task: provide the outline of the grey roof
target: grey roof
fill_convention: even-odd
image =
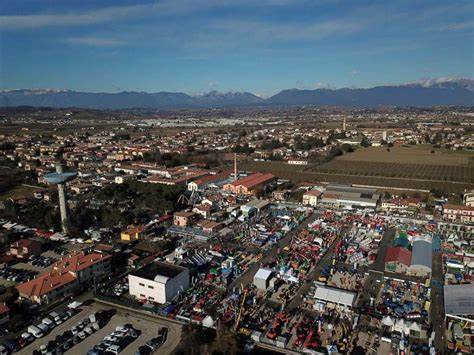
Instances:
[[[450,285],[444,286],[444,293],[445,313],[452,315],[474,315],[474,284],[465,284],[461,285]]]
[[[59,184],[67,182],[72,180],[76,178],[77,174],[76,172],[64,172],[62,173],[52,173],[46,174],[45,173],[44,178],[48,183],[55,184]]]
[[[413,243],[412,255],[411,264],[413,266],[424,266],[432,270],[432,243],[424,240],[415,240]]]

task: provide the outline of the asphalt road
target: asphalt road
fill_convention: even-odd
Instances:
[[[327,266],[331,264],[333,259],[336,244],[342,239],[346,232],[345,231],[340,234],[337,237],[329,247],[325,255],[319,260],[317,264],[308,276],[307,280],[299,289],[287,307],[287,310],[290,311],[300,306],[303,300],[303,298],[309,291],[314,280],[318,279],[322,270]]]
[[[395,235],[396,229],[392,228],[385,231],[381,241],[379,245],[379,249],[376,260],[370,267],[368,271],[369,275],[366,280],[363,291],[361,292],[357,301],[357,306],[361,308],[364,304],[367,305],[371,297],[375,297],[378,291],[378,286],[381,285],[375,281],[380,280],[383,276],[385,266],[385,262],[386,253],[388,248],[392,243]]]
[[[437,354],[444,354],[446,349],[445,334],[444,298],[443,286],[444,282],[443,280],[442,257],[440,252],[434,252],[432,262],[432,275],[431,298],[430,317],[432,326],[435,333],[434,346]]]

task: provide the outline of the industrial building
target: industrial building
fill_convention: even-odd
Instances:
[[[276,181],[276,177],[270,173],[255,173],[248,176],[224,185],[223,189],[233,193],[239,194],[252,195],[258,195],[268,187],[272,185]]]
[[[432,269],[432,253],[433,249],[432,245],[432,241],[430,237],[421,236],[413,239],[412,258],[409,273],[415,276],[426,277],[430,276]]]
[[[412,255],[411,251],[403,247],[389,247],[387,251],[385,259],[385,270],[391,272],[400,273],[406,273],[411,264]]]
[[[444,285],[444,297],[445,313],[447,317],[466,317],[474,315],[474,284],[463,284],[459,285]],[[470,319],[470,323],[474,323],[474,320]]]
[[[328,185],[321,200],[323,204],[348,208],[366,208],[375,209],[380,199],[380,194],[374,189],[355,187],[344,185],[331,184],[333,185]]]
[[[269,287],[270,283],[270,281],[273,275],[273,271],[271,269],[261,268],[260,268],[255,275],[253,280],[253,284],[259,289],[261,290],[265,290]]]
[[[314,298],[320,303],[326,304],[329,303],[340,306],[349,307],[353,307],[354,303],[357,293],[333,287],[318,285],[315,291]],[[318,304],[315,304],[316,309]]]
[[[152,262],[142,268],[129,274],[128,277],[130,295],[140,299],[163,304],[170,301],[180,292],[186,290],[189,286],[189,270],[184,267],[163,262]]]

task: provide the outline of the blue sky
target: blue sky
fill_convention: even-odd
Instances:
[[[424,78],[455,77],[474,77],[474,1],[394,0],[367,1],[363,0],[180,0],[145,1],[103,0],[0,0],[0,87],[4,89],[27,88],[48,88],[114,92],[125,90],[156,92],[161,91],[179,91],[195,94],[210,91],[250,91],[265,97],[286,88],[359,87],[414,82]]]

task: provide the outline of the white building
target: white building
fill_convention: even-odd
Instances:
[[[314,207],[318,205],[318,202],[322,194],[322,192],[318,190],[309,190],[303,194],[302,200],[303,204],[308,206],[312,206]]]
[[[253,283],[258,289],[265,290],[269,287],[271,277],[272,277],[273,273],[272,269],[260,268],[257,272],[254,277]]]
[[[160,303],[165,303],[172,300],[178,293],[183,291],[189,287],[189,271],[187,268],[162,262],[152,262],[144,267],[129,274],[128,278],[129,282],[129,289],[130,295],[134,296],[139,299],[147,300],[151,302]]]
[[[318,285],[315,291],[314,297],[318,302],[326,304],[329,303],[350,308],[353,307],[354,303],[357,293],[333,287]],[[317,306],[315,303],[315,309]]]

